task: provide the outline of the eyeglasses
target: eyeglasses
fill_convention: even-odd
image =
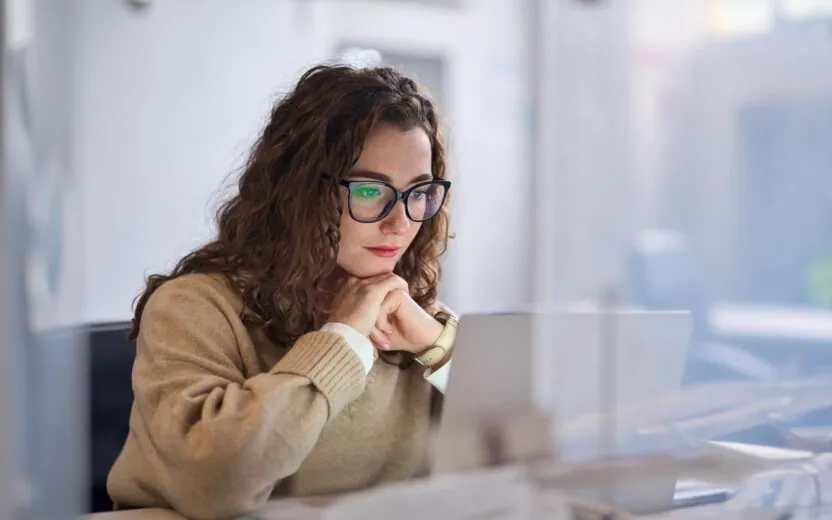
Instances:
[[[399,200],[403,200],[407,217],[414,222],[423,222],[435,216],[440,211],[452,182],[445,180],[433,180],[419,183],[403,192],[384,182],[378,181],[351,181],[343,180],[339,183],[349,189],[348,206],[350,216],[355,220],[362,223],[370,223],[377,222],[385,218]]]

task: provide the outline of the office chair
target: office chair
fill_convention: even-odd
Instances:
[[[90,489],[89,506],[91,512],[112,511],[113,505],[106,491],[106,481],[109,471],[122,448],[129,430],[129,417],[133,401],[132,380],[132,368],[136,353],[135,343],[126,339],[129,328],[129,323],[117,323],[90,327],[89,333],[90,363],[90,443],[89,448],[90,458]]]

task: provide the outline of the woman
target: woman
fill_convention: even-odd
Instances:
[[[219,209],[217,239],[183,258],[169,276],[152,275],[137,303],[131,336],[138,340],[133,377],[135,396],[128,439],[108,478],[108,490],[117,508],[170,507],[189,518],[227,518],[258,508],[271,497],[341,492],[416,476],[423,470],[432,403],[447,371],[456,322],[448,313],[438,312],[439,259],[448,241],[446,158],[437,110],[412,80],[388,68],[358,69],[341,66],[318,66],[305,74],[291,93],[277,103],[239,181],[239,193]]]

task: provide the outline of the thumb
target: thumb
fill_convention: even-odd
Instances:
[[[393,330],[390,320],[390,316],[383,310],[379,314],[376,324],[376,328],[386,335],[392,334]]]
[[[377,328],[386,334],[389,334],[393,332],[392,319],[401,307],[401,298],[404,293],[400,290],[395,290],[388,293],[385,297],[381,305],[377,320]]]

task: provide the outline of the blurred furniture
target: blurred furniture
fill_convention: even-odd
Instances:
[[[106,512],[91,514],[83,517],[79,520],[185,520],[185,518],[174,511],[156,508],[150,509],[141,509],[110,512]]]
[[[691,312],[694,320],[693,341],[697,342],[709,339],[711,332],[708,316],[709,301],[705,289],[706,284],[700,264],[693,254],[684,236],[680,233],[667,230],[650,230],[642,233],[638,238],[631,252],[629,268],[630,280],[629,290],[631,302],[639,306],[654,310],[686,310]]]
[[[737,346],[778,366],[783,377],[790,378],[809,376],[832,376],[832,310],[807,306],[734,303],[719,302],[711,306],[709,314],[713,332],[724,341]]]
[[[707,293],[704,270],[682,234],[671,231],[649,231],[640,235],[632,250],[630,260],[630,292],[632,304],[655,310],[690,310],[694,318],[694,330],[688,355],[685,384],[692,385],[712,381],[779,381],[827,373],[832,339],[832,313],[826,310],[789,306],[744,305],[710,301]],[[832,410],[824,408],[789,419],[789,426],[782,425],[779,430],[768,425],[732,434],[729,439],[761,444],[786,446],[809,442],[805,439],[796,440],[788,428],[801,427],[827,427],[832,421]],[[826,442],[813,436],[811,444],[815,446]]]
[[[685,384],[694,384],[706,381],[725,380],[775,380],[779,378],[780,371],[768,361],[753,354],[743,345],[727,342],[714,329],[712,318],[713,305],[709,297],[704,269],[683,234],[669,230],[649,230],[639,235],[631,252],[629,267],[629,290],[631,303],[650,310],[686,310],[691,312],[693,319],[693,329],[685,379]]]
[[[113,507],[106,490],[106,479],[111,467],[121,450],[129,430],[129,416],[133,400],[132,383],[132,367],[136,352],[135,343],[126,339],[129,323],[115,323],[92,326],[89,331],[90,353],[90,479],[90,508],[91,512],[111,511]]]
[[[693,314],[694,327],[689,358],[688,383],[728,379],[773,380],[832,374],[832,311],[808,306],[718,302],[710,299],[703,267],[682,234],[672,231],[657,230],[644,232],[637,239],[631,252],[629,267],[629,286],[631,303],[650,310],[688,310]]]

